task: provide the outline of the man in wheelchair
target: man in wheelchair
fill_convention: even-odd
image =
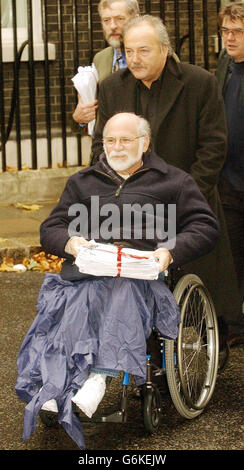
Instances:
[[[72,409],[73,402],[88,416],[92,416],[104,394],[106,386],[106,376],[116,376],[120,370],[133,374],[138,385],[146,382],[146,342],[155,326],[164,338],[175,339],[178,333],[179,309],[173,295],[161,278],[161,274],[170,266],[177,267],[206,254],[214,248],[218,237],[218,224],[215,216],[191,176],[183,171],[168,164],[150,149],[150,128],[146,120],[132,113],[118,113],[109,120],[104,128],[103,139],[104,152],[96,164],[80,171],[69,179],[56,207],[41,226],[41,243],[46,252],[65,258],[61,275],[47,273],[40,291],[37,304],[37,315],[24,340],[18,356],[18,376],[16,384],[16,391],[20,399],[26,402],[23,439],[28,438],[34,430],[38,413],[42,409],[51,410],[58,413],[58,420],[80,448],[85,448],[81,424]]]

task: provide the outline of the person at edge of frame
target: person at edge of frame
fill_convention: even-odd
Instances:
[[[225,216],[232,252],[235,267],[242,301],[244,300],[244,2],[236,2],[227,4],[220,10],[218,19],[220,31],[223,41],[224,47],[219,56],[216,73],[224,98],[227,121],[228,137],[227,154],[227,158],[220,176],[219,187],[220,196]],[[229,333],[228,341],[230,346],[244,343],[244,318],[243,305],[239,312],[239,315],[233,316],[232,322]]]

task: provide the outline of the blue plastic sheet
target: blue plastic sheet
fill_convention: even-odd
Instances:
[[[37,305],[37,315],[24,340],[17,359],[18,375],[15,389],[19,398],[28,403],[25,409],[23,439],[30,437],[35,428],[38,414],[43,404],[52,398],[56,399],[58,406],[58,421],[81,449],[85,448],[81,421],[73,412],[71,399],[87,378],[92,366],[124,371],[134,375],[137,385],[146,381],[146,340],[150,335],[152,328],[156,327],[165,338],[175,339],[178,335],[179,309],[171,292],[161,279],[150,281],[120,278],[104,277],[76,282],[64,281],[56,274],[47,274],[39,293]]]

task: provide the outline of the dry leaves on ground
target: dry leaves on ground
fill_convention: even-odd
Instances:
[[[42,205],[34,204],[29,204],[17,203],[13,205],[16,206],[14,207],[28,211],[34,211],[38,210],[43,207]]]
[[[60,258],[54,255],[47,254],[43,251],[34,255],[30,258],[25,257],[19,264],[15,264],[13,258],[8,257],[4,257],[1,265],[0,263],[0,272],[22,272],[28,270],[46,272],[52,272],[56,273],[60,272],[64,258]]]

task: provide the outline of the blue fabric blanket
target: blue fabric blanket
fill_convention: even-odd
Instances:
[[[66,281],[56,274],[47,274],[40,290],[37,305],[37,315],[24,340],[17,359],[18,375],[15,389],[19,398],[28,403],[25,409],[23,439],[30,437],[35,428],[38,414],[43,404],[53,398],[58,402],[58,421],[81,449],[86,448],[80,420],[72,411],[72,398],[88,377],[91,366],[121,370],[134,375],[137,384],[146,382],[146,340],[149,336],[153,327],[157,328],[164,337],[174,339],[178,336],[179,309],[171,292],[161,279],[149,281],[121,278],[103,277],[75,282]]]

